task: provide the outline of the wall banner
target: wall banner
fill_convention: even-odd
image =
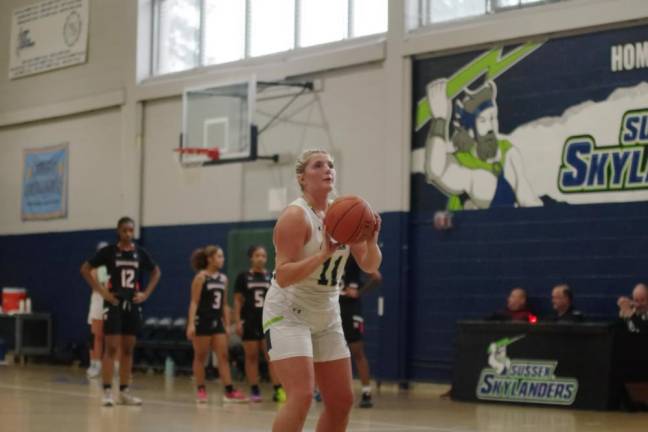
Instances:
[[[637,27],[514,45],[441,57],[417,60],[414,65],[413,89],[414,105],[412,152],[412,210],[438,210],[487,209],[493,207],[522,207],[640,201],[648,200],[648,36],[648,26]]]
[[[24,150],[23,174],[22,203],[22,220],[43,220],[67,217],[68,163],[68,143],[60,145],[35,149],[28,149]]]

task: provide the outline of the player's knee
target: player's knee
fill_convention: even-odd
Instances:
[[[308,414],[313,398],[313,389],[309,389],[306,387],[291,390],[288,395],[288,401],[292,404],[293,408],[304,415]]]
[[[348,416],[353,406],[353,393],[351,389],[342,391],[338,389],[333,397],[325,398],[324,401],[326,407],[330,412],[334,416],[343,418]]]
[[[361,361],[365,359],[364,351],[362,348],[358,347],[353,347],[355,348],[351,349],[351,353],[355,361]]]
[[[115,359],[115,358],[117,355],[118,350],[116,346],[112,345],[107,345],[105,349],[105,356],[110,358],[111,359]]]
[[[246,352],[245,355],[246,362],[257,363],[259,359],[259,356],[257,352]]]
[[[208,353],[207,351],[195,351],[194,354],[194,362],[199,364],[204,365],[207,359]]]
[[[217,356],[219,363],[228,363],[229,361],[229,356],[227,350],[223,350],[219,352],[218,351]]]
[[[122,347],[121,354],[121,355],[125,357],[132,356],[134,351],[134,346],[129,345],[125,345]]]

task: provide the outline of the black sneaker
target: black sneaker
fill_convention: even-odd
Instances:
[[[359,406],[361,408],[372,408],[373,404],[372,400],[371,393],[365,392],[364,394],[363,392]]]

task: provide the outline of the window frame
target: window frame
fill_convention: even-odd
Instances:
[[[381,32],[368,35],[354,36],[353,9],[355,0],[346,0],[347,14],[347,27],[345,37],[341,40],[326,42],[310,46],[301,46],[300,33],[301,22],[300,17],[300,12],[303,0],[294,0],[294,45],[292,49],[256,56],[251,55],[251,40],[252,34],[251,30],[252,0],[245,0],[245,16],[244,49],[243,58],[227,62],[208,64],[205,57],[205,33],[204,29],[206,25],[206,0],[199,0],[200,26],[198,33],[198,64],[193,67],[173,72],[159,72],[160,68],[160,4],[166,0],[150,0],[151,4],[150,32],[149,79],[177,74],[184,74],[190,71],[252,61],[259,58],[275,56],[295,52],[309,52],[315,47],[330,45],[348,44],[351,46],[362,40],[375,38],[383,36],[387,33],[388,27]]]
[[[497,15],[508,12],[550,5],[570,1],[568,0],[541,0],[528,4],[523,3],[524,0],[517,0],[518,4],[505,7],[498,7],[498,0],[482,0],[485,4],[486,13],[482,14],[471,15],[443,21],[433,22],[430,15],[431,3],[435,0],[406,0],[413,3],[417,14],[415,26],[407,28],[407,33],[414,33],[422,30],[464,21],[465,20],[473,20],[482,18],[491,15]]]

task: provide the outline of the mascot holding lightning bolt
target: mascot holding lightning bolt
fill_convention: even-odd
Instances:
[[[427,181],[437,187],[449,197],[447,209],[451,211],[508,206],[532,207],[544,205],[527,180],[521,154],[512,143],[499,133],[497,98],[497,88],[494,79],[541,45],[529,43],[517,48],[503,57],[501,48],[489,51],[447,79],[439,79],[427,84],[427,97],[419,103],[417,110],[417,129],[427,122],[431,122],[426,142],[425,157],[425,172]],[[484,84],[473,91],[467,87],[485,75]]]

